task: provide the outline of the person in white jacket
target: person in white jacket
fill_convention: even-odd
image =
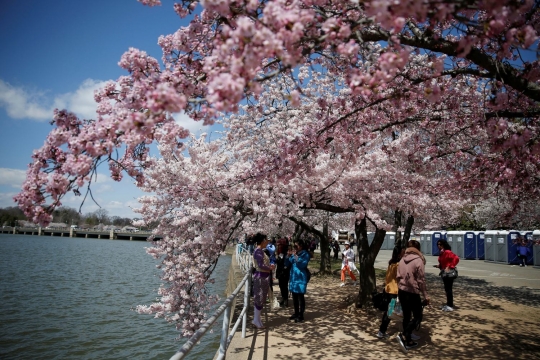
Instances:
[[[354,282],[354,285],[356,285],[356,277],[352,271],[358,271],[355,265],[354,261],[355,257],[354,252],[350,247],[350,243],[345,241],[345,249],[342,253],[342,257],[341,280],[341,285],[339,286],[344,286],[346,277],[345,273],[348,272],[349,275]]]

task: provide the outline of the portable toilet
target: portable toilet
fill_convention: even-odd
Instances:
[[[428,249],[432,250],[431,249],[431,240],[430,232],[428,231],[421,231],[419,235],[419,240],[421,247],[421,252],[424,254],[428,254]]]
[[[450,231],[447,233],[447,237],[446,239],[451,248],[452,252],[454,252],[460,258],[462,258],[462,256],[459,256],[461,255],[457,253],[455,244],[457,239],[457,231]]]
[[[385,236],[385,239],[381,249],[388,250],[393,250],[395,245],[396,233],[394,232],[387,232]]]
[[[540,230],[534,230],[532,236],[533,236],[533,240],[535,241],[539,241],[540,239]]]
[[[533,236],[534,232],[532,231],[520,231],[520,234],[522,238],[526,240],[526,243],[530,250],[530,251],[527,257],[526,264],[529,265],[534,265],[534,252],[533,241],[534,243]],[[515,244],[510,255],[513,255],[509,258],[511,259],[511,264],[517,264],[521,263],[517,256],[518,244]]]
[[[500,232],[493,230],[488,230],[484,232],[484,260],[487,262],[491,262],[495,261],[495,245],[497,241],[497,234]]]
[[[464,258],[467,259],[476,259],[477,257],[477,251],[476,236],[474,232],[472,231],[464,231],[463,238],[463,246]]]
[[[509,231],[499,231],[496,236],[495,251],[495,262],[508,264],[515,263],[517,264],[517,257],[516,255],[517,245],[515,242],[518,238],[521,235],[519,231],[511,230]]]
[[[485,253],[484,240],[485,240],[483,231],[478,231],[474,232],[475,236],[476,248],[476,258],[480,260],[484,260],[485,258]]]
[[[442,231],[422,231],[420,234],[420,238],[421,250],[425,255],[429,255],[438,256],[439,252],[437,245],[437,241],[441,239],[446,239],[446,232]]]
[[[448,231],[446,235],[446,240],[451,245],[452,251],[462,259],[476,259],[476,244],[475,235],[473,231]]]

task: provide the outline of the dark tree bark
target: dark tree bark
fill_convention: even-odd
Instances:
[[[394,213],[394,222],[393,231],[394,231],[396,235],[395,240],[394,247],[399,247],[400,249],[404,247],[401,242],[402,238],[401,236],[401,232],[399,229],[402,225],[402,211],[398,209],[396,209]]]
[[[321,251],[321,258],[320,265],[319,269],[322,274],[331,274],[331,261],[330,252],[326,249],[329,249],[328,226],[328,221],[326,220],[323,224],[323,230],[322,232],[318,230],[312,226],[306,223],[301,220],[294,217],[290,217],[288,218],[296,224],[295,235],[300,227],[302,233],[304,230],[318,237],[320,241],[319,243]]]
[[[409,215],[406,222],[405,229],[403,237],[402,246],[402,248],[406,248],[406,246],[410,238],[411,230],[412,232],[412,227],[414,223],[414,217],[411,215]]]
[[[371,294],[376,288],[376,281],[374,265],[375,260],[385,238],[386,231],[376,228],[375,236],[371,245],[369,245],[367,234],[367,222],[365,217],[364,219],[355,221],[355,230],[356,238],[359,239],[358,249],[359,257],[360,287],[355,307],[360,308],[367,303]]]

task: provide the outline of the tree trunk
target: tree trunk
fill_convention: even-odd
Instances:
[[[365,218],[360,221],[355,221],[355,230],[356,238],[359,239],[359,257],[360,287],[355,307],[360,308],[367,303],[372,293],[376,288],[376,281],[374,265],[375,259],[384,241],[386,231],[376,228],[375,236],[371,245],[369,245],[367,234],[367,224]]]
[[[297,243],[301,236],[304,231],[303,227],[301,226],[299,225],[301,224],[296,223],[295,230],[292,239],[293,243]]]
[[[327,217],[323,224],[322,236],[319,236],[320,242],[321,261],[320,264],[320,272],[326,274],[331,274],[331,264],[330,247],[328,233],[328,219]]]
[[[396,209],[394,213],[394,222],[393,231],[395,232],[396,236],[395,240],[394,247],[403,248],[402,243],[401,231],[399,229],[402,225],[402,211],[398,209]]]
[[[402,244],[403,244],[402,248],[406,248],[408,242],[410,238],[411,230],[412,232],[412,227],[414,223],[414,217],[411,215],[409,215],[406,222],[404,234]]]

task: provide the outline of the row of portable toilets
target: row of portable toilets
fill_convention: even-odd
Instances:
[[[519,264],[517,256],[517,247],[516,240],[520,237],[527,240],[527,246],[531,247],[527,260],[528,265],[540,266],[540,246],[534,244],[540,244],[540,230],[528,231],[506,230],[488,230],[484,231],[422,231],[414,237],[420,242],[422,252],[427,255],[439,256],[439,250],[436,244],[438,240],[443,239],[447,241],[451,247],[453,252],[458,255],[461,259],[476,259],[499,263],[510,264]],[[395,241],[395,232],[387,232],[380,250],[393,250]],[[370,245],[374,237],[374,233],[369,232],[367,237]]]

